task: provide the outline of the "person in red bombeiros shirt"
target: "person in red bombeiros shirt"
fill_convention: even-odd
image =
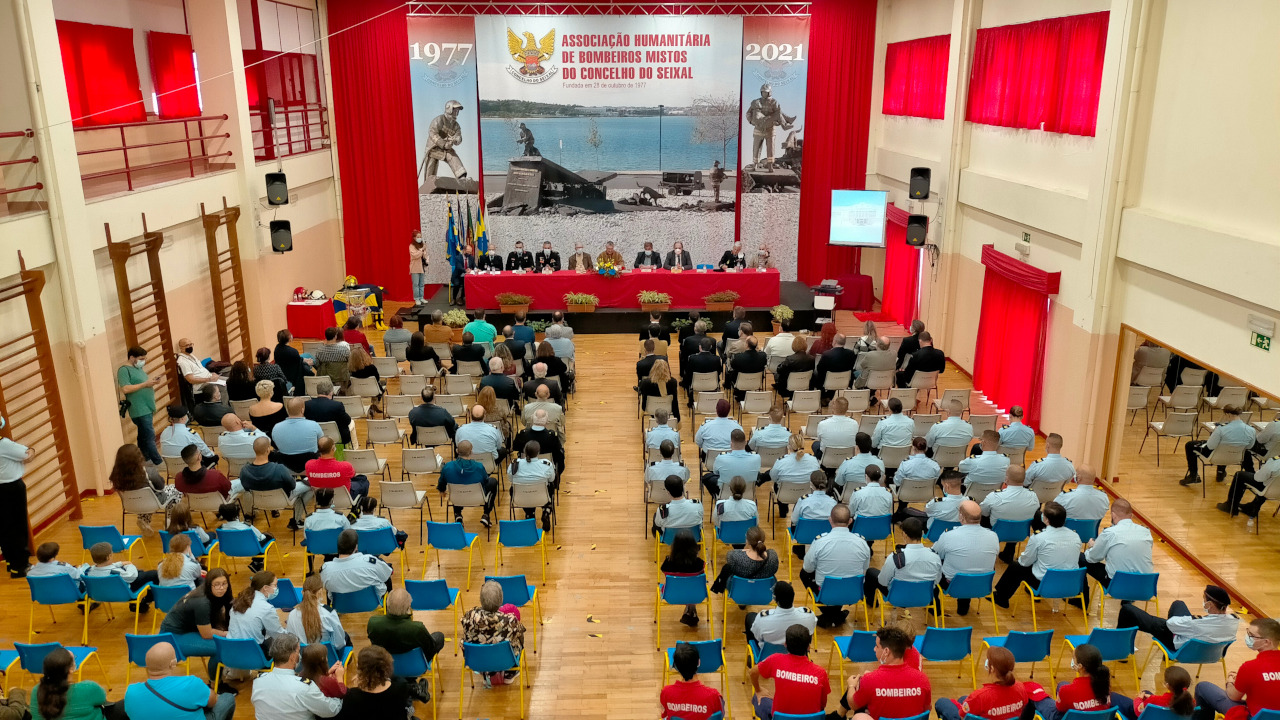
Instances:
[[[690,643],[678,643],[674,652],[673,665],[682,678],[663,688],[660,697],[663,718],[680,718],[680,720],[708,720],[713,714],[723,711],[723,698],[718,691],[695,679],[700,660],[698,650]]]
[[[749,674],[754,691],[752,702],[759,720],[771,720],[774,712],[803,715],[823,712],[830,689],[827,670],[807,658],[811,640],[810,631],[801,624],[789,626],[784,640],[787,653],[776,653],[752,667]],[[774,680],[774,691],[771,696],[762,689],[760,681],[762,677]]]
[[[1059,683],[1056,709],[1058,717],[1070,710],[1094,711],[1114,707],[1126,717],[1130,718],[1134,717],[1132,699],[1111,690],[1111,678],[1109,668],[1103,663],[1099,650],[1092,645],[1084,644],[1075,649],[1071,667],[1077,671],[1077,676],[1073,681]]]
[[[1040,685],[1030,682],[1018,682],[1014,673],[1015,661],[1013,654],[1006,647],[989,647],[984,664],[988,673],[989,681],[968,696],[956,699],[940,698],[934,706],[941,720],[961,720],[971,714],[989,720],[1014,720],[1020,717],[1031,703],[1050,698]]]
[[[1180,666],[1172,665],[1165,669],[1163,676],[1163,683],[1167,692],[1158,695],[1146,690],[1133,699],[1135,716],[1140,716],[1148,704],[1163,707],[1182,717],[1191,717],[1196,704],[1195,698],[1190,691],[1191,678],[1188,672]]]
[[[912,646],[912,635],[896,626],[885,626],[876,631],[875,654],[879,663],[877,668],[849,678],[849,690],[836,714],[843,716],[852,709],[855,720],[878,720],[882,718],[907,718],[928,712],[932,706],[931,684],[926,673],[904,662],[907,652]]]
[[[304,465],[308,484],[312,489],[345,487],[352,496],[367,496],[369,492],[369,480],[363,475],[356,475],[353,466],[348,462],[335,460],[335,443],[332,438],[323,437],[318,440],[317,445],[320,457],[309,461]]]
[[[1280,621],[1267,618],[1253,620],[1246,630],[1246,645],[1257,653],[1254,659],[1244,662],[1237,672],[1229,674],[1225,690],[1207,682],[1199,682],[1195,689],[1195,698],[1198,706],[1194,720],[1211,720],[1217,712],[1225,713],[1225,720],[1246,720],[1262,710],[1280,710]]]

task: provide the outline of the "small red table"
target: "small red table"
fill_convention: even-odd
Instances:
[[[336,326],[335,312],[331,299],[287,303],[287,325],[290,332],[295,338],[323,339],[326,328]]]
[[[837,297],[836,308],[841,310],[868,311],[872,309],[875,301],[873,280],[870,275],[860,274],[846,274],[839,277],[837,281],[843,289],[843,293]]]

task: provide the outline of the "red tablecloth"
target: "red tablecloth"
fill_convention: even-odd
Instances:
[[[323,339],[325,329],[336,325],[334,308],[331,300],[326,299],[321,301],[291,302],[287,304],[287,325],[290,332],[295,338]]]
[[[870,276],[862,274],[847,274],[839,277],[837,281],[843,289],[843,293],[837,297],[836,308],[843,310],[867,311],[872,309],[875,300],[873,280]]]
[[[772,307],[780,303],[780,275],[777,270],[743,271],[738,273],[685,271],[680,273],[658,270],[647,272],[629,271],[615,277],[564,271],[547,274],[526,273],[470,274],[465,277],[467,307],[497,309],[496,294],[508,291],[534,297],[530,310],[547,310],[564,309],[563,295],[570,292],[592,293],[600,298],[600,307],[639,308],[638,293],[644,289],[669,293],[672,297],[672,308],[699,309],[705,306],[704,296],[718,291],[733,290],[740,294],[739,305],[746,307]]]

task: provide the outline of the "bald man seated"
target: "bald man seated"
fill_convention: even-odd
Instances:
[[[229,720],[235,709],[236,696],[234,692],[216,693],[196,675],[179,674],[174,648],[168,642],[161,642],[152,646],[146,654],[146,680],[128,686],[123,701],[126,714],[131,718],[163,718],[175,720]]]

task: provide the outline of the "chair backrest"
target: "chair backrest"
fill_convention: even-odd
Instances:
[[[428,521],[427,526],[427,545],[436,549],[455,550],[467,549],[468,544],[462,523],[443,523]]]
[[[799,413],[815,413],[820,411],[821,407],[821,390],[807,390],[807,379],[803,388],[799,388],[794,391],[791,401],[791,411]],[[788,378],[788,386],[797,376],[793,375]]]
[[[808,481],[780,481],[776,491],[776,500],[781,503],[788,504],[793,504],[801,498],[807,495],[812,486]]]
[[[927,607],[932,603],[934,583],[923,581],[908,581],[895,578],[891,580],[885,599],[892,606],[902,608],[918,608]]]
[[[716,535],[722,543],[731,545],[738,544],[745,544],[745,535],[750,528],[758,525],[758,517],[742,520],[726,520],[722,521],[716,530]]]
[[[750,392],[760,392],[763,385],[763,372],[757,372],[755,373],[740,373],[735,377],[734,389]],[[756,412],[754,411],[749,411],[743,410],[746,412]]]
[[[349,448],[345,450],[345,461],[350,463],[357,474],[364,474],[368,475],[380,473],[381,469],[379,465],[378,458],[375,449],[369,449],[358,450]],[[385,493],[385,482],[383,486]]]
[[[504,546],[513,548],[520,547],[530,547],[536,545],[540,539],[537,526],[536,520],[532,518],[520,520],[499,520],[499,535],[498,542]]]
[[[902,404],[904,413],[910,415],[914,410],[917,404],[918,390],[914,387],[908,387],[906,388],[894,388],[890,390],[889,397],[884,400],[886,408],[888,400],[896,398]],[[913,383],[915,378],[913,376]],[[934,375],[936,379],[936,373]]]
[[[873,370],[868,372],[867,378],[866,388],[870,390],[886,390],[891,389],[894,385],[896,370]]]
[[[446,579],[418,580],[405,579],[405,587],[411,597],[411,608],[416,611],[431,611],[447,609],[455,602],[460,591],[449,588]]]
[[[824,390],[843,390],[850,386],[852,378],[852,371],[844,371],[842,372],[829,372],[824,376],[823,387]]]
[[[724,664],[723,640],[719,639],[701,641],[677,641],[677,646],[684,644],[691,645],[699,652],[699,664],[696,673],[708,673],[717,672]]]
[[[401,442],[401,433],[395,419],[368,419],[367,424],[367,442],[375,444],[389,444]]]
[[[831,527],[829,520],[822,518],[800,518],[790,531],[792,543],[802,545],[810,545],[819,535],[830,531]]]
[[[1098,535],[1101,519],[1094,520],[1090,519],[1079,519],[1067,518],[1065,522],[1066,527],[1076,532],[1083,542],[1087,543],[1090,540],[1095,539]]]
[[[432,426],[428,427],[416,426],[416,444],[428,448],[432,448],[451,444],[447,429],[442,426]],[[436,396],[438,401],[440,396]]]
[[[995,579],[995,572],[983,573],[955,573],[944,593],[953,598],[970,599],[986,597],[992,593]]]
[[[905,479],[898,481],[896,494],[899,502],[910,503],[918,503],[927,502],[935,497],[936,484],[934,479]],[[882,447],[882,458],[885,456]],[[890,466],[886,461],[886,467]]]
[[[538,508],[546,506],[551,503],[550,488],[545,482],[514,482],[511,486],[512,490],[511,501],[513,507],[524,508]]]
[[[1179,383],[1185,385],[1197,385],[1202,386],[1207,378],[1208,370],[1201,368],[1193,368],[1189,367],[1183,369],[1180,375]]]
[[[270,663],[264,654],[258,641],[253,639],[232,639],[216,635],[213,638],[216,650],[216,656],[221,664],[230,668],[252,671],[257,670],[265,670],[270,667]]]
[[[865,539],[874,541],[888,538],[892,532],[892,515],[881,515],[877,516],[856,516],[851,530]]]
[[[1137,627],[1129,627],[1127,628],[1094,628],[1090,631],[1087,642],[1098,649],[1104,661],[1108,662],[1128,658],[1134,655],[1136,639]]]
[[[312,554],[337,555],[337,547],[338,537],[343,530],[336,528],[318,530],[304,529],[307,552]]]
[[[1209,643],[1196,639],[1188,639],[1182,647],[1171,657],[1173,661],[1186,664],[1197,664],[1216,663],[1223,657],[1232,643],[1228,642],[1222,643]]]
[[[231,400],[230,404],[233,413],[243,421],[250,421],[249,408],[257,401],[253,400]],[[308,394],[311,394],[309,390],[308,388]]]
[[[833,469],[838,468],[844,461],[853,457],[854,452],[854,448],[850,447],[833,447],[823,447],[823,454],[820,462],[820,466],[827,469]]]
[[[143,514],[159,512],[163,510],[154,491],[149,486],[133,490],[117,490],[117,494],[120,498],[124,512],[131,514]]]
[[[81,579],[84,583],[86,596],[96,601],[105,602],[129,602],[135,599],[135,593],[131,591],[128,583],[119,575],[96,576],[92,577],[86,575]]]
[[[304,392],[308,395],[314,397],[318,395],[319,388],[320,376],[304,376]],[[247,402],[251,405],[254,401],[232,401],[233,411],[236,402]],[[240,417],[247,420],[247,405],[246,408],[246,415]]]
[[[664,504],[670,502],[674,499],[666,489],[663,478],[654,478],[650,479],[646,478],[646,503]]]
[[[412,481],[384,481],[380,483],[381,499],[381,507],[385,508],[406,509],[418,508],[419,500]]]
[[[1232,405],[1242,408],[1246,405],[1248,396],[1248,390],[1244,387],[1222,387],[1216,399],[1216,403],[1219,408],[1227,405]]]
[[[226,502],[224,497],[221,492],[216,492],[198,493],[190,493],[184,496],[189,508],[192,513],[216,513],[222,505]]]
[[[330,592],[329,595],[334,611],[340,614],[372,612],[382,604],[376,588],[369,586],[350,592]]]
[[[719,386],[719,373],[715,372],[694,372],[691,380],[690,391],[715,391]]]
[[[992,523],[991,528],[996,534],[999,541],[1003,543],[1014,543],[1027,540],[1030,534],[1032,519],[1029,518],[1025,520],[997,519]]]
[[[837,391],[836,396],[845,398],[851,411],[862,411],[868,408],[870,401],[871,390],[866,388],[860,389],[844,389]]]
[[[929,428],[941,421],[941,414],[916,414],[912,416],[914,426],[913,431],[914,436],[923,437],[927,435]]]
[[[485,374],[484,368],[480,361],[464,361],[456,361],[458,376],[468,376],[477,378]]]
[[[263,491],[246,491],[242,497],[241,502],[247,511],[257,510],[286,510],[294,507],[287,494],[282,488]],[[193,552],[199,542],[199,538],[193,538],[192,544]]]
[[[350,417],[354,418],[363,417],[365,413],[362,397],[351,395],[334,396],[344,407]]]
[[[1167,404],[1172,407],[1178,409],[1189,409],[1196,408],[1199,402],[1200,395],[1202,388],[1200,385],[1177,385],[1169,397]]]
[[[378,370],[380,377],[385,378],[396,377],[399,373],[399,368],[396,358],[392,357],[372,357],[374,367]]]
[[[1142,366],[1133,385],[1148,387],[1160,387],[1164,385],[1165,371],[1165,367],[1146,366]]]
[[[389,525],[374,530],[358,530],[358,551],[370,555],[379,556],[392,554],[400,549],[395,536],[395,529]]]
[[[455,375],[446,375],[444,387],[446,393],[457,395],[468,395],[473,391],[474,387],[472,376],[467,374]]]
[[[826,716],[826,712],[819,712],[807,714],[796,714],[790,713],[774,712],[772,716],[775,720],[823,720]],[[909,720],[916,720],[914,718]]]
[[[959,526],[959,522],[950,521],[934,518],[927,529],[926,538],[932,543],[936,542],[941,536],[946,531]]]
[[[864,575],[847,577],[825,577],[817,596],[819,605],[852,605],[864,599]]]
[[[969,420],[975,437],[980,437],[985,430],[996,430],[997,416],[993,414],[971,414]]]
[[[807,416],[806,423],[803,433],[804,438],[817,438],[817,424],[833,416],[826,414],[822,414],[814,413]]]
[[[1061,716],[1058,720],[1118,720],[1119,716],[1116,708],[1113,707],[1094,711],[1086,711],[1071,709]]]
[[[421,393],[426,387],[428,378],[435,376],[418,374],[400,376],[400,387],[399,394],[416,399],[420,397]]]
[[[740,407],[741,413],[748,414],[764,415],[770,410],[772,402],[772,394],[768,391],[759,390],[757,385],[757,389],[753,390],[747,390]],[[741,386],[743,375],[738,375],[738,389],[742,389]]]
[[[1222,466],[1238,464],[1242,462],[1244,455],[1248,450],[1248,446],[1220,443],[1217,447],[1213,449],[1209,456],[1205,461],[1206,465],[1217,465]]]
[[[719,401],[723,398],[719,392],[714,390],[708,391],[704,390],[702,391],[695,391],[695,408],[694,412],[698,414],[711,415],[716,414],[716,407]]]
[[[82,538],[83,549],[88,549],[98,542],[106,542],[110,544],[113,552],[120,552],[126,549],[126,540],[115,525],[89,526],[82,525],[78,527]]]
[[[485,575],[485,582],[493,581],[502,586],[504,602],[512,604],[518,607],[522,607],[531,601],[534,591],[529,584],[525,575],[517,575],[499,576]]]
[[[434,448],[403,448],[402,453],[402,470],[410,475],[437,473],[441,470],[441,457],[436,454]]]
[[[933,460],[942,468],[950,468],[957,467],[960,461],[966,457],[967,450],[967,446],[961,445],[938,445],[934,450]]]
[[[324,343],[319,341],[302,341],[302,352],[306,354],[314,355],[315,353]]]
[[[492,644],[479,644],[466,642],[462,643],[463,658],[464,668],[477,672],[499,672],[515,668],[518,664],[516,656],[509,641],[503,641]]]
[[[938,402],[940,408],[947,409],[952,401],[958,401],[962,404],[962,409],[967,411],[970,406],[970,399],[973,392],[969,389],[948,389],[942,391],[942,396]]]
[[[678,532],[682,530],[689,530],[693,535],[696,541],[701,542],[702,538],[702,524],[685,527],[665,527],[660,537],[660,541],[667,546],[672,544]]]
[[[1083,592],[1085,579],[1085,568],[1074,568],[1072,569],[1048,569],[1036,593],[1038,597],[1064,599],[1076,597]]]
[[[865,433],[869,435],[873,433],[876,427],[883,418],[881,415],[863,414],[859,420],[858,432]]]
[[[235,458],[227,456],[228,466],[227,476],[230,478],[239,478],[244,466],[252,461],[247,458]],[[332,422],[327,424],[333,425]]]
[[[1174,412],[1167,415],[1162,428],[1162,433],[1167,436],[1189,436],[1193,433],[1197,417],[1197,413],[1193,412]]]
[[[726,590],[728,599],[732,602],[741,605],[770,605],[773,601],[773,588],[776,582],[776,578],[771,576],[763,578],[748,579],[734,575],[729,577]]]
[[[151,591],[156,610],[167,614],[177,602],[188,593],[192,589],[184,585],[170,586],[157,586],[152,587]]]
[[[389,355],[397,362],[404,362],[408,359],[406,355],[408,344],[407,342],[392,342],[390,343],[384,343]]]
[[[812,380],[813,370],[802,371],[792,372],[787,376],[786,389],[792,391],[808,390]]]
[[[1106,589],[1107,596],[1124,601],[1143,602],[1156,597],[1158,590],[1159,573],[1138,573],[1117,571]]]
[[[776,447],[772,448],[762,446],[757,448],[757,452],[760,456],[761,460],[761,470],[764,471],[771,469],[776,462],[787,453],[787,448],[783,447]]]
[[[387,415],[392,418],[407,418],[409,413],[415,405],[415,397],[408,395],[387,395],[385,410]]]
[[[421,648],[415,648],[404,653],[392,654],[393,664],[393,672],[395,676],[406,678],[417,678],[430,671],[430,666]]]
[[[21,668],[32,675],[41,675],[43,671],[43,662],[46,656],[53,651],[64,646],[56,642],[39,643],[35,644],[14,642],[14,646],[18,654]]]
[[[1035,632],[1013,631],[1006,636],[1005,646],[1014,656],[1016,662],[1036,662],[1048,658],[1051,652],[1052,639],[1054,634],[1053,630]]]
[[[1026,446],[1008,447],[1010,446],[998,445],[997,453],[1005,455],[1009,458],[1011,464],[1019,466],[1025,466],[1025,455],[1027,450]]]
[[[32,603],[49,605],[77,603],[82,597],[78,584],[68,575],[52,575],[54,576],[27,577]]]
[[[1127,410],[1141,410],[1147,408],[1150,398],[1150,394],[1151,388],[1139,385],[1129,386],[1127,405]]]
[[[862,631],[854,630],[847,648],[843,654],[844,658],[855,663],[869,663],[878,662],[875,651],[875,647],[877,636],[876,631]],[[828,582],[832,579],[827,577]]]
[[[1169,708],[1152,703],[1144,706],[1142,713],[1138,717],[1139,720],[1186,720],[1186,717],[1177,714]],[[1271,711],[1278,718],[1280,718],[1280,711]],[[1257,720],[1263,714],[1261,713],[1252,720]]]
[[[1037,479],[1031,483],[1028,489],[1035,493],[1039,501],[1043,504],[1054,500],[1061,493],[1066,481],[1062,480]]]
[[[881,446],[879,456],[886,468],[896,468],[908,457],[910,450],[910,446]]]
[[[301,602],[302,595],[302,591],[295,587],[291,579],[286,577],[277,577],[277,595],[268,601],[275,608],[287,611],[291,611],[295,607]]]
[[[479,483],[463,484],[451,483],[447,485],[449,500],[449,504],[459,507],[483,507],[486,503],[486,495],[483,485]]]
[[[973,627],[945,628],[927,626],[919,649],[920,653],[926,660],[937,661],[950,661],[959,660],[969,656],[971,652],[972,635]]]
[[[351,394],[366,398],[371,398],[380,396],[383,392],[378,379],[370,377],[351,377],[349,389]]]
[[[241,529],[219,529],[217,533],[219,552],[229,557],[254,557],[264,555],[260,544],[251,528],[243,528]]]
[[[939,371],[922,372],[918,371],[912,374],[910,385],[910,389],[931,389],[936,388]]]
[[[181,662],[186,659],[173,633],[163,633],[147,635],[125,633],[128,663],[142,667],[146,667],[146,653],[155,645],[162,642],[168,643],[173,649],[176,661]]]
[[[706,600],[708,591],[707,581],[705,573],[691,576],[666,575],[662,586],[661,597],[666,603],[676,605],[698,604]]]

